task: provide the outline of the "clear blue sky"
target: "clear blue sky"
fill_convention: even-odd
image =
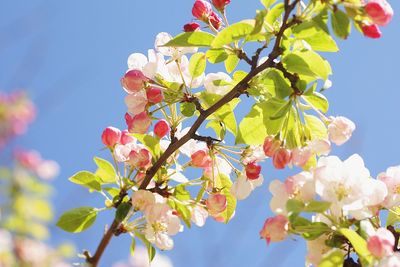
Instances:
[[[191,0],[153,1],[123,0],[114,1],[96,0],[84,0],[53,1],[47,0],[14,1],[8,0],[0,3],[0,90],[9,91],[26,87],[38,106],[38,119],[26,135],[13,143],[40,150],[44,157],[54,159],[60,163],[62,171],[55,184],[57,191],[53,199],[57,215],[70,208],[86,205],[101,206],[100,197],[90,196],[82,189],[68,182],[68,176],[82,169],[94,170],[93,155],[107,156],[101,149],[100,134],[104,127],[111,125],[124,128],[123,116],[126,110],[123,101],[124,93],[119,84],[119,79],[126,69],[126,57],[133,52],[144,52],[153,47],[155,34],[162,31],[178,34],[182,25],[191,20]],[[357,129],[353,138],[346,146],[333,150],[343,158],[357,152],[363,156],[369,169],[374,176],[388,167],[400,164],[399,115],[400,88],[398,82],[400,18],[396,13],[400,11],[400,3],[396,0],[391,0],[396,15],[391,24],[383,29],[383,38],[379,40],[366,39],[356,32],[346,41],[339,42],[340,53],[326,55],[332,64],[334,72],[332,78],[333,86],[328,93],[331,105],[330,114],[347,116],[357,123]],[[269,214],[267,182],[248,199],[240,203],[234,220],[228,226],[209,221],[205,227],[187,230],[175,237],[175,250],[166,253],[173,261],[176,267],[197,266],[220,266],[225,267],[304,266],[305,246],[300,240],[291,240],[267,247],[264,241],[258,239],[258,231]],[[93,229],[79,235],[67,234],[52,226],[52,243],[67,240],[75,242],[79,250],[88,249],[92,252],[97,245],[104,225],[112,220],[111,212],[100,215]],[[114,238],[104,256],[101,266],[108,267],[115,261],[127,258],[129,251],[129,237]],[[260,1],[233,0],[229,10],[230,21],[253,17]],[[263,173],[266,179],[283,178],[296,170],[275,172],[269,163],[264,165]],[[244,106],[241,112],[249,108]]]

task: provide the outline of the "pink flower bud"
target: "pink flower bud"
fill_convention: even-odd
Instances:
[[[126,145],[127,144],[135,141],[135,138],[131,136],[128,130],[123,130],[121,133],[121,137],[120,142],[122,145]]]
[[[376,24],[363,24],[361,28],[362,28],[363,34],[367,37],[375,39],[380,38],[382,36],[381,32],[379,28]]]
[[[154,134],[160,139],[166,135],[170,132],[170,127],[166,121],[165,120],[161,120],[157,122],[154,127]]]
[[[200,29],[200,24],[193,22],[194,23],[189,23],[185,24],[183,28],[184,30],[184,32],[192,32],[197,30]]]
[[[283,241],[287,236],[288,232],[287,234],[289,224],[288,220],[285,216],[281,215],[277,215],[277,216],[269,218],[266,220],[262,229],[260,232],[260,236],[261,238],[266,239],[268,245],[271,241],[274,242]]]
[[[200,0],[196,0],[193,6],[192,11],[193,16],[198,19],[206,23],[208,23],[209,19],[209,17],[212,13],[213,12],[211,4],[206,1]]]
[[[120,142],[121,136],[121,131],[118,129],[114,127],[107,127],[103,132],[101,137],[104,145],[110,148],[113,148],[116,144]]]
[[[393,16],[393,12],[394,13],[392,8],[388,2],[384,0],[371,0],[366,4],[365,9],[365,11],[374,23],[380,26],[384,26],[388,24],[391,20]]]
[[[134,133],[145,134],[148,130],[151,124],[151,118],[147,113],[146,111],[143,112],[138,114],[132,117],[127,113],[125,114],[125,118],[128,128],[129,132]]]
[[[289,163],[291,159],[291,151],[285,148],[279,148],[275,153],[273,156],[273,164],[276,169],[284,169],[287,164],[289,164]]]
[[[14,152],[14,157],[17,162],[22,166],[33,171],[35,171],[39,167],[43,160],[42,160],[41,156],[37,151],[33,150],[30,151],[20,150],[19,149]]]
[[[160,103],[164,98],[162,90],[158,88],[154,87],[151,87],[147,89],[146,93],[148,101],[153,104]]]
[[[218,214],[222,212],[226,209],[227,205],[227,199],[225,195],[217,193],[213,194],[212,193],[206,201],[206,205],[208,210],[210,214]]]
[[[231,1],[229,0],[212,0],[212,3],[216,9],[221,11],[222,13],[224,10],[226,5],[230,4]]]
[[[142,89],[144,88],[144,82],[148,81],[148,80],[143,73],[139,70],[129,70],[124,76],[121,80],[121,83],[126,92],[130,94],[137,92]]]
[[[280,141],[271,136],[267,136],[269,137],[266,137],[263,145],[263,149],[266,156],[271,157],[275,154],[276,150],[280,147]]]
[[[254,162],[250,162],[252,163],[247,164],[245,168],[247,178],[251,180],[255,180],[258,179],[261,171],[261,166],[258,165]]]
[[[146,169],[151,165],[151,161],[152,157],[150,152],[147,149],[143,148],[138,151],[133,150],[133,151],[130,152],[129,157],[129,163],[135,168]]]
[[[217,13],[213,12],[212,13],[209,18],[209,23],[217,30],[219,30],[222,24],[222,20],[218,15]]]
[[[297,148],[293,149],[291,154],[291,158],[293,165],[297,166],[302,167],[306,164],[312,155],[312,149],[309,147],[305,147],[301,148]]]
[[[388,230],[384,228],[379,228],[374,235],[370,236],[367,243],[367,247],[368,249],[374,257],[381,258],[385,257],[393,253],[393,249],[395,241],[395,239],[392,233]]]
[[[208,153],[208,151],[204,150],[199,150],[197,151],[191,155],[191,162],[193,166],[202,168],[206,168],[211,166],[212,162],[212,160]]]
[[[348,141],[352,135],[352,134],[355,129],[356,128],[354,123],[350,120],[344,117],[339,116],[339,117],[332,118],[331,122],[328,126],[328,131],[330,140],[337,145],[341,145]]]

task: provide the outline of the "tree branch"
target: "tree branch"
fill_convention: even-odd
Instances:
[[[200,112],[200,115],[186,134],[178,140],[171,142],[169,146],[161,156],[147,172],[145,177],[138,190],[145,190],[153,177],[172,154],[188,141],[200,137],[195,133],[206,119],[224,105],[246,92],[250,81],[261,72],[274,66],[274,60],[280,56],[283,52],[283,50],[280,46],[285,30],[299,22],[295,16],[290,22],[289,19],[290,14],[300,0],[294,0],[292,4],[289,4],[289,0],[285,0],[285,11],[280,30],[276,35],[275,44],[266,61],[258,67],[252,68],[246,77],[241,81],[229,92],[225,95],[217,102],[206,110],[202,110],[201,106],[196,105]],[[106,248],[115,232],[119,228],[120,223],[114,219],[112,224],[103,237],[93,257],[91,257],[87,251],[87,262],[93,267],[97,267],[99,261]],[[120,198],[119,204],[123,201]]]

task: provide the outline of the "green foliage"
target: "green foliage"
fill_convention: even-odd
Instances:
[[[171,40],[166,44],[163,46],[176,47],[206,47],[210,46],[214,39],[214,35],[211,34],[206,32],[200,31],[197,31],[193,32],[185,32],[178,35]]]
[[[325,254],[319,264],[319,267],[332,267],[343,266],[344,260],[344,256],[342,251],[338,249],[334,249],[331,251],[326,255]]]
[[[347,238],[362,261],[368,263],[366,264],[370,265],[373,259],[367,247],[367,242],[356,232],[350,229],[345,228],[341,228],[340,230],[339,228],[339,234],[340,233]]]
[[[75,233],[81,232],[85,230],[91,226],[95,222],[97,215],[97,210],[92,207],[79,207],[81,208],[76,208],[68,211],[63,214],[59,219],[56,225],[65,231]]]
[[[215,38],[212,42],[211,46],[214,48],[221,48],[225,45],[227,45],[244,38],[248,36],[248,35],[252,33],[254,26],[247,21],[243,21],[233,24],[219,32]]]
[[[94,160],[98,168],[95,173],[95,175],[99,178],[100,178],[102,184],[107,184],[116,182],[117,175],[113,165],[111,163],[104,159],[95,156]]]
[[[190,102],[185,102],[180,104],[180,110],[181,114],[187,117],[192,117],[194,114],[196,110],[196,107],[194,103]]]
[[[312,93],[314,94],[308,95],[304,95],[301,97],[307,101],[305,102],[307,102],[317,109],[325,113],[327,112],[329,108],[329,104],[328,101],[325,96],[317,92]]]
[[[127,202],[124,202],[120,204],[117,209],[115,218],[118,222],[122,222],[128,214],[131,209],[132,206],[131,203]]]
[[[206,54],[206,58],[207,58],[209,62],[214,64],[219,63],[224,61],[228,58],[228,54],[225,50],[225,49],[220,48],[218,49],[211,49],[207,50]]]
[[[345,13],[339,9],[337,9],[331,13],[331,17],[332,27],[334,32],[336,36],[342,39],[347,39],[350,33],[351,29],[350,19],[349,18],[346,13]]]
[[[335,41],[329,34],[329,33],[322,29],[318,23],[314,21],[306,21],[293,28],[293,34],[296,39],[305,41],[311,46],[313,50],[317,51],[328,52],[335,52],[339,51]]]
[[[230,73],[236,68],[240,60],[237,56],[236,54],[229,54],[227,58],[224,63],[227,72]]]
[[[89,188],[89,189],[97,191],[101,191],[101,186],[96,175],[88,171],[80,171],[68,179],[72,182],[79,185]]]
[[[203,53],[200,52],[193,55],[192,56],[189,63],[189,72],[193,78],[196,78],[200,76],[205,71],[206,67],[206,55]]]

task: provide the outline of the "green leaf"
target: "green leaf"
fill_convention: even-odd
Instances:
[[[162,46],[171,47],[206,47],[210,46],[213,41],[215,36],[209,33],[201,31],[196,31],[192,32],[185,32],[178,35],[171,40],[167,43]]]
[[[269,118],[272,120],[274,120],[282,118],[287,115],[292,106],[292,101],[289,101],[278,110],[277,111],[274,115]]]
[[[303,98],[317,109],[325,113],[327,112],[329,108],[329,104],[327,98],[323,95],[317,92],[312,93],[314,94],[308,95],[304,95],[302,96]]]
[[[265,6],[263,7],[268,8],[278,0],[261,0],[261,3]]]
[[[285,67],[289,72],[298,74],[310,82],[316,79],[321,79],[326,80],[331,73],[331,68],[328,62],[315,52],[311,51],[297,51],[290,53],[283,57],[282,61]]]
[[[313,200],[309,203],[307,204],[306,205],[303,211],[306,212],[311,212],[322,213],[328,209],[330,208],[331,204],[330,202],[320,201]]]
[[[95,222],[97,215],[97,210],[92,207],[79,207],[81,208],[76,208],[68,211],[63,214],[59,219],[56,225],[60,228],[67,232],[76,233],[81,232],[85,230],[91,226]]]
[[[393,207],[389,212],[387,217],[386,226],[393,225],[394,225],[400,222],[400,207]]]
[[[217,182],[216,186],[219,188],[222,188],[222,193],[226,196],[227,202],[227,207],[223,213],[221,214],[224,219],[224,223],[228,223],[234,213],[236,209],[237,201],[235,197],[231,194],[230,190],[232,186],[232,182],[229,177],[229,176],[222,174],[220,174],[217,178]]]
[[[324,255],[318,266],[319,267],[332,267],[343,266],[344,260],[344,255],[341,249],[332,249],[331,251]]]
[[[97,157],[95,157],[94,160],[98,168],[95,174],[96,176],[100,178],[103,183],[115,183],[116,181],[116,177],[117,175],[113,165],[109,162],[107,160]]]
[[[258,145],[263,144],[264,140],[267,135],[275,135],[281,130],[284,119],[271,120],[270,117],[272,116],[283,106],[287,104],[287,101],[284,101],[277,98],[272,98],[267,101],[254,104],[250,111],[243,119],[239,124],[238,133],[236,140],[236,144]]]
[[[352,245],[354,249],[360,258],[368,264],[368,265],[372,263],[373,257],[371,256],[369,251],[367,247],[367,243],[359,234],[354,231],[350,229],[344,228],[340,228],[338,232],[345,236]]]
[[[351,29],[350,19],[349,18],[346,13],[339,9],[337,9],[331,13],[331,21],[333,30],[336,36],[342,39],[347,39],[350,33]]]
[[[122,222],[125,218],[129,212],[132,206],[130,203],[126,202],[124,202],[119,205],[116,212],[115,218],[118,222]]]
[[[186,204],[182,204],[182,203],[176,201],[175,203],[175,207],[176,211],[177,211],[184,222],[188,228],[191,228],[191,212],[189,208],[188,208]]]
[[[69,181],[74,182],[72,183],[78,184],[93,190],[97,191],[101,191],[101,186],[97,179],[97,177],[92,173],[88,171],[81,171],[69,178]]]
[[[243,21],[231,25],[220,31],[212,42],[211,46],[214,48],[222,48],[223,46],[239,40],[244,38],[251,34],[253,30],[254,26],[245,21]]]
[[[329,136],[328,135],[327,129],[324,123],[318,118],[316,116],[304,114],[304,118],[306,125],[310,131],[311,133],[311,138],[312,140],[317,139],[325,139]]]
[[[281,99],[283,99],[290,95],[292,92],[292,90],[289,84],[283,76],[283,74],[279,71],[274,69],[270,69],[262,73],[259,77],[259,83],[257,84],[260,84],[265,87],[265,88],[267,92],[264,92],[264,94],[267,93],[271,94],[273,97],[277,97]]]
[[[306,225],[305,230],[301,235],[307,240],[314,240],[318,238],[322,235],[327,233],[331,231],[331,228],[326,224],[322,222],[314,222],[307,226]],[[296,232],[298,230],[302,230],[301,227],[302,226],[296,228]]]
[[[295,213],[299,213],[302,212],[305,206],[305,205],[302,201],[294,199],[289,199],[286,203],[286,210],[289,212]]]
[[[269,11],[265,19],[265,22],[272,26],[273,26],[274,23],[277,22],[278,18],[283,14],[284,8],[284,4],[282,3],[278,3],[270,10]]]
[[[206,56],[204,53],[200,52],[195,54],[190,58],[189,66],[189,70],[190,74],[193,78],[199,77],[202,73],[203,74],[206,68]]]
[[[230,54],[224,62],[225,66],[227,72],[230,73],[236,68],[240,60],[235,54]]]
[[[261,32],[263,28],[265,18],[268,12],[267,10],[257,10],[256,12],[255,23],[253,31],[252,30],[251,35],[253,35],[257,34]]]
[[[306,21],[297,26],[293,28],[293,35],[299,40],[303,40],[307,42],[311,46],[313,50],[317,51],[328,52],[335,52],[339,51],[336,43],[332,37],[318,25],[318,23],[314,21]]]
[[[191,195],[190,195],[189,191],[187,191],[185,186],[183,185],[180,185],[176,186],[174,191],[174,195],[177,199],[182,201],[189,200],[191,199]]]
[[[194,103],[190,102],[185,102],[180,104],[180,110],[181,114],[187,117],[192,117],[194,114],[196,110],[196,107]]]
[[[225,50],[221,48],[222,49],[209,49],[206,53],[206,58],[207,58],[209,62],[214,64],[219,63],[225,61],[228,57],[228,55]]]

